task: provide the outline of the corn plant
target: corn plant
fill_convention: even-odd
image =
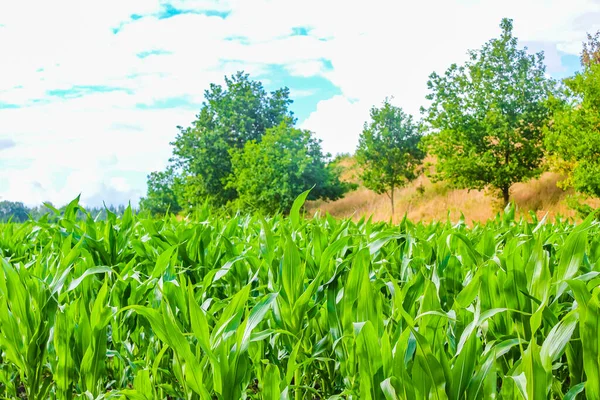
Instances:
[[[406,219],[395,225],[366,220],[338,220],[328,216],[302,217],[300,212],[306,193],[298,198],[289,216],[264,217],[239,214],[225,218],[204,208],[192,219],[148,219],[127,210],[121,219],[108,212],[105,220],[74,218],[78,211],[86,213],[76,199],[61,213],[33,222],[0,224],[0,398],[55,399],[370,399],[374,400],[411,399],[600,399],[600,224],[595,221],[516,219],[512,207],[486,223],[469,226],[463,222],[414,223]]]

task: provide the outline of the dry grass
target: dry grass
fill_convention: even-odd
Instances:
[[[422,176],[404,188],[397,190],[395,213],[392,220],[398,222],[405,214],[412,220],[450,220],[457,221],[463,212],[467,223],[482,222],[494,217],[502,208],[501,202],[491,194],[482,191],[453,189],[443,182],[432,183],[427,177]],[[559,216],[577,218],[576,212],[567,206],[566,199],[569,193],[557,187],[556,183],[562,179],[561,175],[553,173],[545,173],[538,179],[514,185],[511,191],[511,199],[517,206],[520,215],[528,215],[531,210],[541,217],[547,213],[550,219]],[[362,187],[348,194],[342,199],[332,202],[312,202],[307,206],[310,212],[328,213],[336,217],[350,217],[358,219],[364,216],[372,216],[374,220],[382,220],[389,221],[391,214],[390,199],[385,195],[379,195]],[[600,200],[589,201],[589,205],[600,207]],[[347,165],[354,167],[349,160]],[[424,190],[418,190],[420,185]]]
[[[351,183],[360,183],[360,175],[362,171],[358,165],[355,159],[351,156],[343,156],[336,161],[337,166],[341,168],[340,180]]]

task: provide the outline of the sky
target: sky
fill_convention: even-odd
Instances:
[[[600,0],[395,0],[92,0],[0,0],[0,200],[22,201],[30,207],[48,201],[61,206],[80,194],[83,205],[136,204],[146,191],[146,176],[152,171],[164,169],[172,152],[169,144],[177,134],[177,126],[190,126],[201,106],[204,90],[212,83],[222,83],[224,76],[243,70],[272,90],[287,85],[294,101],[292,107],[301,128],[310,129],[321,140],[324,150],[331,153],[353,152],[370,108],[391,96],[392,102],[417,117],[425,101],[427,76],[434,71],[442,74],[451,64],[465,62],[467,49],[476,49],[500,32],[499,24],[503,16],[514,19],[514,33],[530,51],[545,51],[548,74],[559,80],[579,70],[579,54],[587,33],[600,30]]]

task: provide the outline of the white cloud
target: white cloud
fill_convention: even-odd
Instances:
[[[0,137],[14,138],[14,145],[0,152],[0,181],[7,182],[6,192],[0,194],[3,198],[23,201],[31,206],[44,201],[50,201],[55,204],[63,204],[71,200],[81,192],[83,204],[100,205],[103,200],[117,204],[116,198],[122,199],[126,193],[134,203],[145,193],[145,176],[151,171],[164,168],[171,153],[169,143],[177,134],[176,125],[188,125],[193,119],[195,112],[175,109],[161,110],[142,110],[114,107],[109,105],[124,103],[117,94],[107,93],[58,103],[18,109],[2,110],[1,114]],[[13,166],[6,169],[5,164]],[[28,118],[35,114],[35,119]]]
[[[169,4],[175,8],[183,10],[200,10],[223,11],[230,11],[232,6],[232,2],[225,0],[179,0],[169,1],[161,0],[161,4]]]
[[[467,0],[463,1],[438,1],[429,2],[406,2],[376,1],[357,9],[350,7],[341,19],[332,15],[324,16],[325,20],[335,20],[333,27],[357,24],[355,33],[342,28],[345,34],[337,35],[332,31],[333,38],[327,44],[327,58],[332,62],[333,69],[323,74],[341,89],[344,100],[338,97],[322,101],[306,122],[324,141],[324,145],[332,150],[338,147],[344,151],[356,144],[364,121],[346,125],[345,118],[356,119],[357,113],[366,117],[368,108],[379,103],[387,96],[394,96],[393,102],[418,118],[420,106],[425,105],[426,85],[429,74],[434,71],[443,72],[450,64],[465,61],[467,49],[479,48],[484,42],[499,34],[499,22],[504,17],[514,18],[515,35],[534,50],[546,50],[550,72],[561,72],[559,51],[578,55],[586,31],[593,31],[596,25],[580,23],[583,16],[600,10],[600,2],[585,0],[530,0],[526,2],[514,0],[500,2]],[[345,121],[344,134],[340,133],[340,127],[333,121]],[[350,106],[350,99],[360,100]]]
[[[131,187],[125,178],[121,177],[114,177],[116,178],[111,178],[109,182],[111,187],[113,187],[116,191],[123,192],[127,192],[131,190]]]
[[[324,66],[322,61],[318,60],[309,60],[307,61],[295,62],[287,65],[286,68],[289,73],[293,76],[310,77],[319,75],[323,74],[324,70]]]
[[[369,106],[360,102],[351,102],[344,96],[339,95],[318,103],[317,110],[313,113],[302,123],[301,128],[313,131],[322,141],[323,150],[334,155],[338,153],[353,153],[358,143],[358,137],[357,132],[360,132],[364,123],[369,115]]]
[[[322,76],[338,87],[341,94],[321,101],[301,126],[314,131],[322,140],[326,152],[353,152],[370,107],[393,95],[395,103],[416,116],[426,93],[426,80],[431,71],[444,71],[450,63],[463,61],[469,48],[476,48],[499,32],[498,25],[502,17],[514,18],[516,35],[533,50],[545,50],[550,72],[561,72],[560,53],[579,54],[586,32],[599,29],[600,3],[596,0],[509,0],[501,2],[486,0],[433,0],[428,2],[387,0],[356,1],[286,0],[110,0],[99,2],[72,0],[56,2],[24,1],[0,2],[0,168],[0,196],[34,204],[47,199],[62,205],[81,191],[84,202],[135,200],[145,191],[145,174],[164,167],[171,152],[168,144],[176,135],[175,125],[188,125],[197,111],[184,107],[139,110],[137,104],[154,105],[184,98],[197,105],[208,85],[239,69],[261,76],[264,82],[271,80],[269,64],[281,65],[293,78]],[[47,94],[53,90],[66,90],[81,86],[82,97],[65,99]],[[158,19],[167,4],[182,10],[199,12]],[[314,95],[317,88],[290,85],[295,97]],[[124,89],[99,93],[85,92],[89,86]],[[308,35],[291,36],[295,28],[307,29]],[[228,17],[210,16],[214,11],[229,13]],[[19,105],[23,108],[2,108],[2,104]],[[133,13],[143,18],[131,20]]]

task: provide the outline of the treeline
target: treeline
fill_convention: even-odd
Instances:
[[[559,171],[567,178],[558,184],[565,188],[573,188],[577,195],[570,204],[584,213],[593,211],[578,200],[600,195],[600,33],[589,35],[581,54],[581,71],[559,82],[550,78],[546,72],[543,52],[531,54],[514,38],[512,19],[502,19],[501,35],[488,41],[479,49],[469,51],[468,61],[461,65],[452,64],[443,74],[432,73],[428,81],[428,107],[421,109],[421,118],[417,119],[385,99],[381,106],[372,108],[369,121],[365,121],[355,156],[360,167],[362,184],[375,192],[388,194],[394,209],[394,192],[423,173],[430,174],[433,180],[443,180],[458,188],[486,189],[508,204],[513,184],[538,177],[545,170]],[[287,87],[268,93],[260,82],[251,79],[247,73],[239,72],[225,79],[225,85],[211,84],[195,121],[188,127],[177,127],[179,132],[172,143],[173,152],[167,169],[149,174],[147,195],[140,200],[140,208],[152,214],[189,213],[204,205],[227,210],[264,213],[287,212],[298,194],[312,188],[308,200],[323,199],[336,200],[357,186],[340,181],[341,171],[336,159],[323,152],[320,141],[310,131],[298,129],[290,106],[292,102]],[[27,209],[22,203],[0,202],[0,220],[20,221],[53,213],[53,206]],[[95,218],[106,218],[106,208],[88,209]],[[111,207],[107,210],[117,214],[124,212],[125,207]]]
[[[600,33],[589,35],[581,54],[582,71],[560,82],[550,79],[546,73],[543,53],[529,54],[526,48],[519,48],[517,39],[513,35],[513,21],[505,18],[501,24],[502,34],[483,45],[481,49],[469,51],[469,60],[463,65],[452,65],[441,75],[432,72],[428,84],[430,107],[420,109],[424,119],[417,124],[399,108],[393,106],[386,100],[381,108],[373,108],[370,122],[365,124],[356,155],[357,160],[364,171],[362,176],[365,186],[379,193],[388,193],[393,204],[393,190],[415,178],[424,166],[422,161],[427,153],[434,159],[432,177],[436,180],[444,180],[458,188],[487,189],[500,197],[505,205],[509,202],[512,185],[538,177],[545,169],[563,173],[566,179],[558,183],[564,188],[573,187],[578,195],[571,198],[570,205],[585,215],[593,210],[579,201],[584,197],[600,197]]]
[[[34,207],[28,207],[21,202],[5,201],[0,201],[0,222],[23,222],[30,219],[39,220],[42,218],[48,218],[49,221],[56,219],[66,211],[67,205],[57,208],[50,203],[45,203],[42,205]],[[76,213],[76,218],[82,220],[88,218],[88,215],[97,220],[106,220],[108,214],[111,213],[117,216],[122,216],[125,212],[127,208],[123,205],[115,206],[112,205],[104,207],[88,207],[78,206]]]
[[[444,180],[459,188],[486,189],[495,194],[507,205],[513,184],[535,178],[548,169],[562,172],[567,178],[560,183],[564,188],[572,187],[582,196],[600,196],[600,34],[589,35],[581,54],[582,71],[560,82],[551,79],[546,72],[543,52],[531,54],[524,48],[520,48],[510,19],[502,19],[500,37],[491,39],[478,50],[470,50],[467,63],[451,66],[442,74],[432,73],[427,83],[429,106],[421,109],[422,119],[417,120],[386,99],[380,107],[372,107],[370,121],[366,121],[355,156],[361,168],[363,185],[379,193],[387,193],[394,207],[394,192],[427,170],[435,180]],[[296,121],[289,107],[292,102],[287,87],[267,94],[260,82],[252,81],[247,74],[239,73],[225,80],[225,86],[212,84],[205,94],[205,102],[191,127],[181,128],[173,144],[173,156],[167,170],[149,174],[147,196],[141,202],[141,207],[157,214],[187,212],[201,204],[245,210],[259,210],[264,212],[287,211],[297,195],[313,186],[309,199],[337,199],[353,188],[339,180],[340,170],[328,154],[324,154],[313,133],[295,128]],[[426,155],[432,156],[433,168],[423,168]]]

